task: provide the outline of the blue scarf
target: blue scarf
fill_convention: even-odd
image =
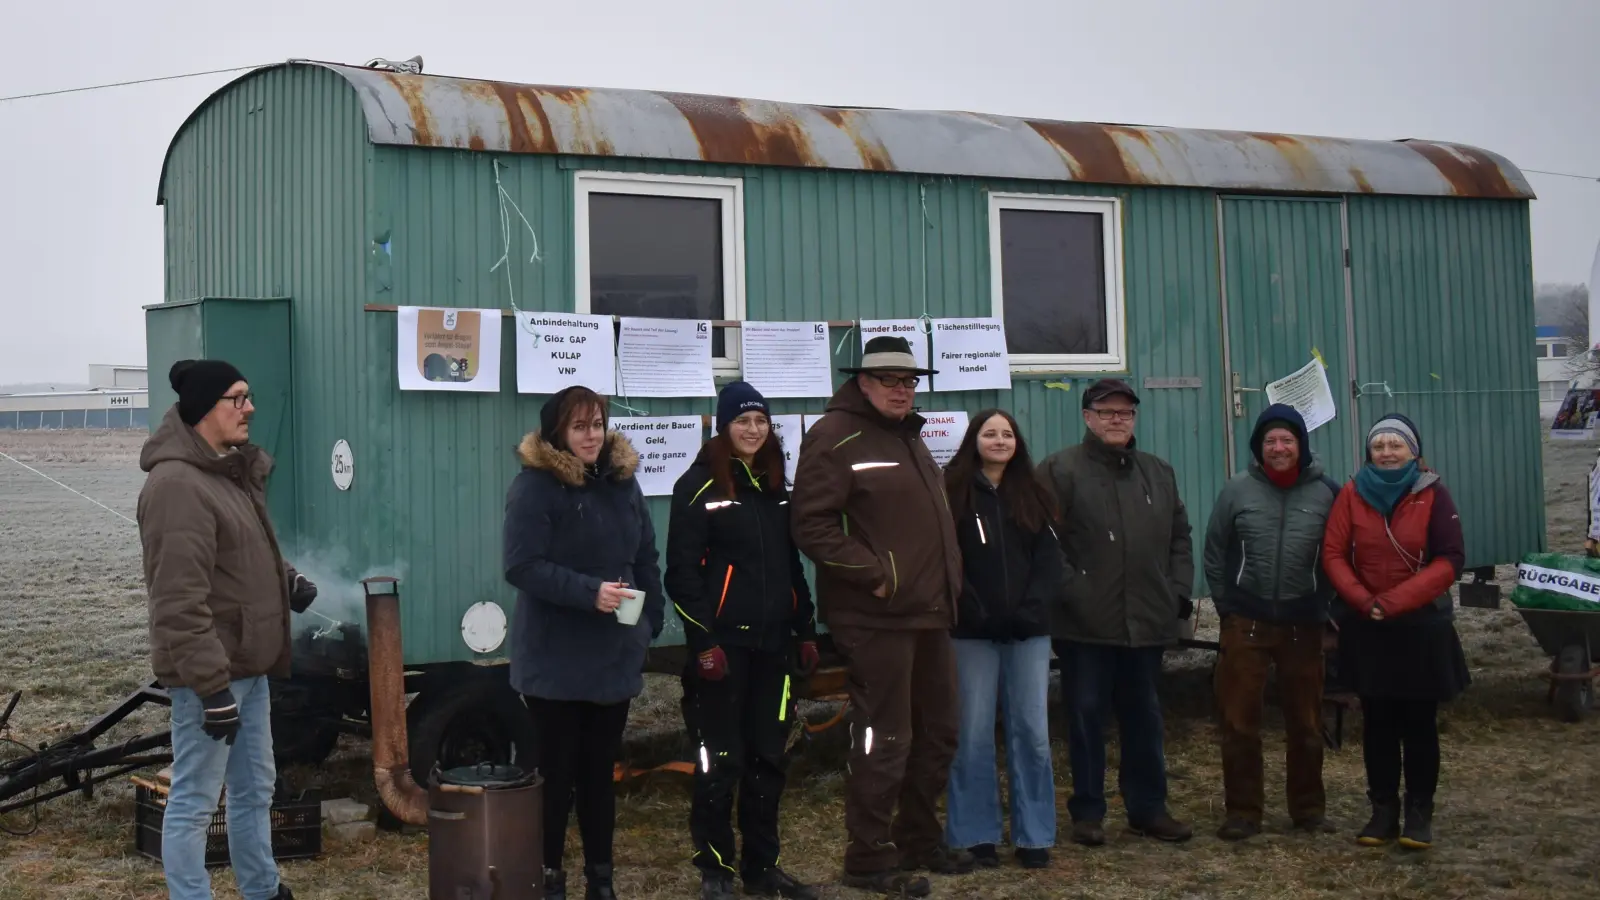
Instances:
[[[1365,464],[1356,475],[1355,484],[1359,494],[1385,518],[1389,517],[1397,503],[1409,493],[1421,475],[1417,462],[1414,458],[1400,469],[1388,470],[1380,469],[1370,463]]]

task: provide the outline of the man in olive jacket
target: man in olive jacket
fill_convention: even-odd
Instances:
[[[1055,494],[1062,524],[1058,533],[1068,565],[1061,601],[1052,618],[1052,633],[1068,696],[1073,794],[1068,803],[1074,842],[1094,847],[1104,842],[1105,718],[1114,709],[1121,734],[1120,784],[1131,831],[1169,841],[1187,841],[1193,830],[1168,814],[1162,715],[1156,690],[1164,650],[1178,640],[1180,620],[1189,616],[1194,575],[1190,526],[1171,465],[1137,448],[1133,435],[1138,397],[1124,381],[1104,378],[1085,391],[1082,404],[1087,431],[1081,443],[1053,453],[1038,466],[1041,482]]]
[[[137,503],[147,595],[152,670],[170,696],[173,775],[163,822],[162,859],[172,900],[208,900],[212,895],[204,861],[208,826],[226,781],[230,860],[241,894],[250,900],[293,900],[292,891],[280,883],[271,845],[270,809],[276,781],[271,732],[268,677],[290,674],[290,610],[303,611],[316,595],[315,586],[284,562],[266,507],[265,481],[274,464],[266,452],[248,442],[253,405],[247,382],[234,366],[217,360],[182,361],[173,366],[168,377],[179,398],[142,449],[139,466],[148,474]]]
[[[1264,690],[1270,666],[1276,668],[1287,735],[1286,758],[1287,804],[1296,828],[1314,833],[1328,830],[1323,779],[1322,697],[1324,678],[1323,642],[1333,591],[1321,568],[1322,537],[1339,488],[1311,453],[1305,420],[1293,407],[1275,403],[1260,414],[1250,441],[1253,460],[1248,470],[1229,480],[1217,499],[1206,532],[1203,569],[1222,622],[1214,691],[1220,715],[1226,820],[1217,834],[1225,840],[1245,840],[1261,830],[1264,800],[1262,745],[1260,734]]]
[[[919,368],[905,338],[876,337],[865,346],[861,366],[841,370],[853,375],[831,398],[827,413],[804,434],[791,500],[792,531],[798,548],[815,562],[819,612],[848,667],[852,747],[847,778],[845,884],[895,895],[922,896],[930,890],[926,879],[908,874],[916,869],[948,874],[971,870],[973,855],[944,846],[936,805],[946,787],[959,729],[954,651],[950,635],[962,582],[961,558],[940,469],[921,439],[922,417],[911,411],[915,385],[930,370]]]

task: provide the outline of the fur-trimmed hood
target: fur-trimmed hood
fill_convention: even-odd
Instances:
[[[517,455],[523,467],[548,471],[563,483],[576,487],[583,485],[585,478],[584,466],[572,452],[558,449],[542,437],[539,429],[525,435],[517,448]],[[639,462],[639,455],[625,435],[615,430],[609,430],[600,458],[602,473],[615,481],[622,482],[634,476]]]

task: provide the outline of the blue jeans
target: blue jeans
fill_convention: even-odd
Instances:
[[[241,726],[232,747],[203,733],[203,703],[192,689],[170,688],[172,726],[173,776],[163,823],[162,856],[170,900],[211,900],[210,878],[204,863],[207,830],[225,781],[227,789],[226,808],[229,853],[238,888],[244,900],[271,900],[279,891],[279,877],[271,845],[270,811],[276,779],[270,724],[270,703],[267,677],[258,677],[231,682],[230,688],[239,707]]]
[[[946,843],[955,848],[1001,843],[1001,815],[995,741],[996,700],[1003,704],[1011,819],[1011,843],[1017,848],[1047,848],[1055,844],[1056,816],[1051,752],[1048,737],[1047,695],[1051,644],[1046,636],[1013,643],[960,639],[954,641],[960,710],[959,742],[948,785]]]
[[[1074,790],[1067,807],[1073,821],[1104,821],[1107,809],[1104,793],[1106,759],[1104,725],[1114,710],[1120,733],[1119,789],[1124,799],[1129,823],[1140,827],[1166,812],[1167,785],[1165,772],[1163,720],[1157,690],[1163,647],[1130,648],[1061,641],[1057,646],[1070,720],[1069,746]]]

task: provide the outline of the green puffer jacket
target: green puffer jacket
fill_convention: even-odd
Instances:
[[[1327,620],[1332,588],[1320,567],[1321,547],[1327,520],[1339,487],[1326,477],[1320,464],[1312,460],[1292,486],[1282,490],[1270,481],[1258,462],[1252,462],[1249,470],[1232,478],[1219,494],[1208,524],[1203,554],[1203,570],[1218,613],[1280,624],[1316,624]]]
[[[1058,535],[1067,564],[1061,599],[1052,614],[1051,637],[1084,643],[1130,647],[1165,646],[1178,641],[1181,619],[1187,617],[1194,572],[1190,526],[1171,465],[1153,455],[1137,450],[1134,440],[1125,449],[1108,446],[1090,432],[1078,443],[1048,456],[1037,468],[1041,483],[1055,496],[1060,518]]]

